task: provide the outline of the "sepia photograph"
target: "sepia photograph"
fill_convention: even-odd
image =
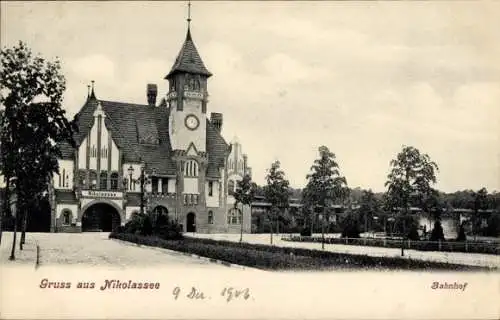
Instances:
[[[0,319],[498,319],[500,315],[500,39],[499,1],[3,1],[0,5]]]

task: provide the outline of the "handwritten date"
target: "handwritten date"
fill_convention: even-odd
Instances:
[[[234,300],[247,300],[251,298],[250,292],[249,288],[239,289],[241,290],[231,287],[225,287],[220,294],[227,302]],[[201,300],[212,299],[199,289],[194,287],[190,287],[192,288],[186,292],[182,292],[181,287],[175,287],[172,292],[174,299],[177,300],[181,297],[184,297],[191,300]]]
[[[222,290],[221,295],[221,296],[226,297],[226,301],[229,302],[234,299],[241,299],[248,300],[250,297],[250,290],[247,288],[240,290],[238,290],[232,287],[227,287]]]

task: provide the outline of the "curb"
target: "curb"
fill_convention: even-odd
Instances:
[[[134,245],[138,247],[141,247],[164,252],[166,251],[175,255],[189,256],[190,257],[201,260],[234,268],[245,269],[250,269],[262,271],[262,270],[231,263],[224,261],[212,258],[210,258],[194,254],[163,248],[151,246],[144,245],[113,238],[109,238],[112,240],[128,245]]]

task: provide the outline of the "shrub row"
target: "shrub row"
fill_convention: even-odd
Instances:
[[[337,253],[299,248],[290,248],[273,246],[206,239],[191,238],[187,237],[182,240],[164,240],[157,237],[148,237],[135,234],[111,233],[110,237],[143,245],[152,246],[198,255],[244,266],[269,270],[318,270],[330,268],[343,269],[385,269],[420,270],[483,270],[487,268],[414,260],[396,257],[372,257],[365,255],[357,255]]]
[[[440,241],[442,242],[404,240],[404,249],[411,249],[423,251],[465,252],[472,253],[500,254],[500,246],[495,243],[463,242],[451,241]],[[349,239],[345,238],[333,238],[329,237],[324,240],[327,244],[343,244],[380,247],[397,248],[401,248],[402,245],[401,240],[374,238],[353,238]],[[293,237],[284,237],[282,240],[298,242],[313,242],[320,243],[323,241],[321,237],[291,236]]]

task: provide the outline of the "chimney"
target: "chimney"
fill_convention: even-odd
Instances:
[[[211,113],[210,120],[211,122],[219,132],[221,132],[223,121],[223,117],[222,113]]]
[[[150,106],[154,106],[156,105],[157,91],[158,93],[157,85],[155,84],[148,84],[147,87],[147,97],[148,105]]]

